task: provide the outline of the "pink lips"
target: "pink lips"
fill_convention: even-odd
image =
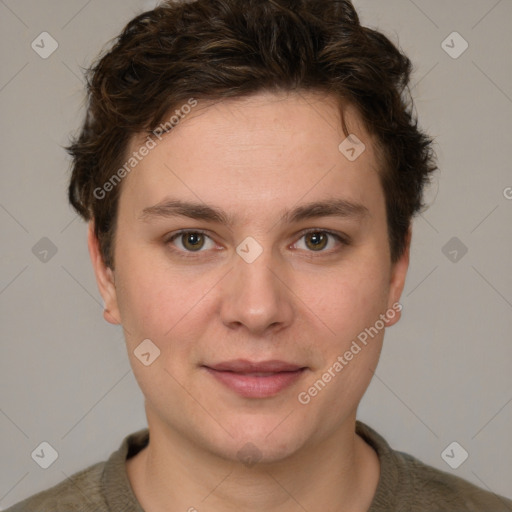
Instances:
[[[205,366],[206,370],[215,378],[220,382],[240,395],[247,398],[262,398],[274,396],[298,380],[306,368],[296,365],[277,360],[272,360],[260,362],[255,362],[239,359],[216,364],[211,366]]]

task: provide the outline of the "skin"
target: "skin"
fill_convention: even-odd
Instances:
[[[354,432],[357,407],[370,382],[381,352],[384,328],[306,405],[299,403],[298,394],[309,389],[365,329],[400,300],[408,267],[410,235],[405,253],[395,264],[391,263],[385,209],[374,139],[367,133],[355,108],[344,106],[346,125],[366,146],[366,150],[352,163],[337,148],[344,139],[338,106],[333,98],[311,92],[275,95],[268,93],[214,103],[199,103],[123,180],[114,250],[115,271],[105,267],[90,223],[89,249],[101,295],[106,303],[106,321],[122,324],[132,369],[145,397],[145,407],[151,438],[149,446],[127,462],[128,477],[138,500],[148,512],[188,510],[231,511],[368,510],[377,487],[380,471],[377,453]],[[238,358],[260,361],[278,359],[308,367],[296,383],[270,398],[243,398],[219,382],[200,366]],[[143,210],[170,197],[219,207],[235,218],[233,225],[180,217],[140,219]],[[334,198],[361,204],[369,211],[364,217],[325,217],[280,223],[281,212],[306,203]],[[144,366],[133,353],[143,339],[151,339],[161,354],[150,366]],[[263,252],[253,263],[246,263],[235,250],[249,235],[258,242]],[[348,246],[329,236],[318,249],[303,229],[344,234],[352,240]],[[181,229],[204,229],[208,235],[199,239],[199,252],[182,236],[169,243],[169,236]],[[241,462],[236,453],[249,442],[256,446],[262,459],[250,468]],[[137,150],[142,139],[133,138],[130,151]],[[399,312],[385,326],[392,326],[401,317]]]

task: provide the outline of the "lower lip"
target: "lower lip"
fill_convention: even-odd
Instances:
[[[258,376],[236,373],[228,371],[219,371],[206,367],[207,371],[220,382],[240,395],[247,398],[264,398],[273,396],[287,388],[296,382],[301,376],[305,369],[300,369],[296,371],[281,372],[266,376]]]

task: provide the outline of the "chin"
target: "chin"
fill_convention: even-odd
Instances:
[[[297,453],[303,444],[297,440],[286,440],[276,439],[275,442],[269,442],[263,435],[261,439],[248,440],[231,443],[229,446],[213,446],[215,455],[232,462],[241,463],[250,468],[256,464],[272,464],[281,462]]]
[[[286,418],[287,414],[273,415],[266,418],[258,417],[248,417],[230,422],[229,431],[233,433],[233,437],[223,435],[221,439],[209,439],[210,449],[223,458],[236,462],[241,462],[249,467],[257,463],[275,463],[283,460],[293,455],[303,447],[307,441],[308,437],[304,424],[298,425],[292,418],[293,414]]]

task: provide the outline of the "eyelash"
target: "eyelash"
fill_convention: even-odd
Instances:
[[[343,234],[321,229],[312,229],[310,228],[299,233],[298,241],[308,234],[325,234],[334,238],[343,246],[348,246],[351,242],[349,237]],[[172,234],[164,240],[164,244],[170,246],[173,241],[184,234],[199,234],[204,235],[211,239],[211,238],[206,231],[199,229],[189,230],[181,230]],[[184,251],[179,249],[171,248],[171,251],[184,258],[198,258],[201,252],[206,252],[202,250],[196,251]],[[315,253],[328,255],[337,252],[340,248],[328,251],[323,250],[319,251],[307,251],[315,255]]]

